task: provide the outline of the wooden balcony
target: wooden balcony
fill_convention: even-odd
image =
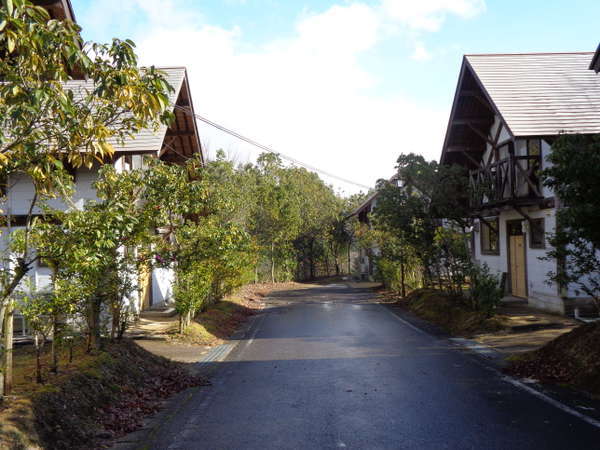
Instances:
[[[477,210],[508,205],[527,205],[539,203],[543,197],[539,174],[541,167],[541,160],[539,156],[510,156],[510,157],[491,163],[487,167],[470,171],[470,207]]]

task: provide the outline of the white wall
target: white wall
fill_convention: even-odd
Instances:
[[[9,190],[6,202],[0,204],[0,208],[4,214],[19,215],[27,215],[34,195],[33,185],[27,175],[13,176],[9,181]],[[77,169],[74,194],[72,198],[73,202],[78,208],[82,208],[88,200],[98,200],[93,185],[98,175],[99,163],[95,163],[90,170],[84,167]],[[33,282],[37,290],[49,288],[51,280],[51,269],[36,264],[27,275]],[[57,209],[67,209],[67,205],[59,199],[48,200],[48,205]],[[156,291],[168,293],[170,288],[166,286],[168,276],[160,274],[160,288]],[[121,158],[114,164],[118,172],[131,169],[124,163],[125,159]],[[139,293],[135,290],[131,295],[129,300],[136,309],[139,304]],[[133,167],[141,167],[142,155],[133,155]],[[2,250],[6,249],[6,240],[8,236],[5,229],[3,230],[0,246]],[[137,283],[137,274],[131,274],[132,280]],[[42,211],[37,207],[33,212],[37,214]],[[20,227],[12,227],[16,229]]]
[[[526,236],[525,248],[526,252],[526,265],[527,283],[529,302],[535,306],[558,312],[563,312],[563,302],[560,298],[557,285],[548,281],[548,273],[556,271],[556,261],[539,259],[546,256],[550,246],[546,238],[546,249],[530,249],[530,235],[526,221],[524,220]],[[475,233],[475,259],[480,263],[486,263],[495,274],[509,273],[508,262],[507,221],[524,219],[517,211],[509,210],[500,212],[499,221],[499,255],[486,255],[481,253],[481,246],[480,231]],[[554,232],[555,226],[555,209],[547,209],[541,210],[536,207],[523,208],[527,215],[533,219],[544,218],[546,234]]]
[[[172,301],[173,295],[173,285],[175,277],[175,273],[173,269],[169,268],[155,268],[152,273],[152,306],[155,307],[165,306]]]

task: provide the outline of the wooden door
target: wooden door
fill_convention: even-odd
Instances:
[[[152,305],[153,296],[152,289],[152,272],[151,268],[147,267],[142,267],[139,274],[141,310],[145,310],[149,309]]]
[[[523,234],[519,235],[513,235],[509,236],[510,250],[510,267],[511,279],[512,295],[520,297],[527,297],[526,285],[525,262],[525,238]]]

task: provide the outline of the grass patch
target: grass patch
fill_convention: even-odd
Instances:
[[[401,299],[395,302],[407,308],[421,318],[433,323],[452,335],[459,336],[471,336],[478,333],[498,331],[506,327],[499,318],[491,317],[480,311],[474,311],[464,299],[433,289],[418,289]]]
[[[180,335],[177,330],[173,330],[169,335],[171,340],[189,344],[211,346],[220,344],[225,339],[231,336],[247,319],[258,311],[258,304],[255,300],[240,296],[231,296],[224,300],[216,303],[210,306],[204,311],[197,315],[188,328]]]

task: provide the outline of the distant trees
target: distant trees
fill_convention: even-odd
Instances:
[[[315,174],[302,168],[286,167],[277,155],[263,154],[258,159],[256,165],[248,165],[241,170],[241,183],[247,182],[248,204],[252,206],[247,209],[248,231],[253,238],[258,250],[255,279],[264,279],[266,274],[270,281],[285,281],[295,277],[303,279],[314,278],[320,274],[333,274],[339,271],[342,247],[349,244],[349,240],[339,233],[346,213],[350,213],[345,208],[344,201]]]

